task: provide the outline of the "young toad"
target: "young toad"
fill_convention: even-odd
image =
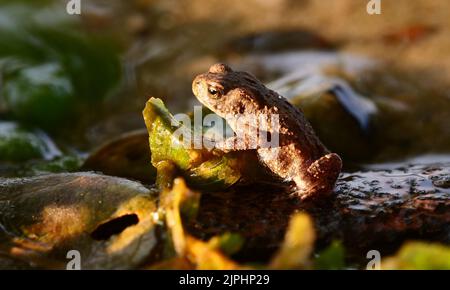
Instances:
[[[218,63],[210,67],[209,71],[196,77],[193,82],[193,92],[200,102],[218,115],[224,118],[236,134],[236,135],[215,144],[215,148],[223,151],[256,149],[261,162],[275,174],[287,181],[295,181],[297,192],[302,199],[331,192],[342,167],[341,158],[336,154],[328,151],[315,134],[311,126],[300,110],[291,104],[283,97],[266,87],[252,75],[246,72],[233,71],[228,65]],[[255,119],[261,120],[266,126],[264,130],[271,138],[278,137],[278,146],[267,146],[266,139],[254,134],[255,130],[249,130],[256,125]],[[277,126],[267,125],[272,123],[274,115],[278,118]]]

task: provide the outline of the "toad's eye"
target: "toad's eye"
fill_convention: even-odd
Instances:
[[[216,88],[212,87],[209,87],[208,90],[209,94],[213,96],[217,96],[219,93],[219,92]]]

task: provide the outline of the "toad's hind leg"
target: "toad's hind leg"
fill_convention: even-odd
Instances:
[[[302,174],[301,176],[294,178],[294,180],[298,188],[297,194],[303,199],[331,193],[342,168],[342,161],[338,154],[330,153],[314,161],[308,168],[306,174]]]

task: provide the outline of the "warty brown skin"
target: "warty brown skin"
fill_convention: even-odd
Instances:
[[[342,168],[342,160],[337,154],[329,152],[316,135],[301,110],[291,104],[283,97],[266,87],[252,75],[246,72],[234,71],[226,65],[221,63],[211,66],[207,73],[199,75],[194,79],[192,87],[194,94],[201,103],[220,116],[224,118],[238,136],[228,138],[215,144],[215,148],[224,151],[256,149],[260,160],[266,166],[276,175],[288,181],[294,181],[297,187],[297,193],[302,198],[313,197],[331,192]],[[278,136],[279,144],[275,147],[264,146],[261,140],[252,128],[256,125],[254,120],[260,118],[270,125],[273,114],[278,114],[279,126],[269,126],[265,129],[271,137]],[[236,116],[240,117],[239,122]]]

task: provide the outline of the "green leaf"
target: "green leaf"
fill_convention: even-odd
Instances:
[[[333,241],[328,247],[319,253],[315,260],[315,264],[314,268],[316,269],[337,270],[345,268],[345,249],[340,241]]]
[[[240,235],[235,233],[231,233],[227,232],[219,236],[214,237],[209,240],[208,243],[210,246],[221,251],[223,253],[229,256],[234,254],[238,252],[242,247],[244,243],[244,238]]]
[[[195,187],[210,189],[221,189],[229,187],[238,181],[241,176],[239,159],[233,154],[214,155],[205,150],[199,149],[193,149],[183,143],[182,134],[177,136],[176,132],[186,132],[186,134],[192,133],[190,128],[186,128],[173,117],[160,99],[150,98],[146,105],[143,113],[145,122],[149,133],[149,142],[152,156],[151,161],[154,167],[158,168],[159,162],[168,161],[176,165],[188,182]],[[158,170],[158,175],[162,172]]]
[[[434,243],[416,242],[408,242],[403,245],[395,256],[387,258],[382,261],[381,269],[397,269],[401,270],[405,269],[412,270],[450,270],[450,247]]]

